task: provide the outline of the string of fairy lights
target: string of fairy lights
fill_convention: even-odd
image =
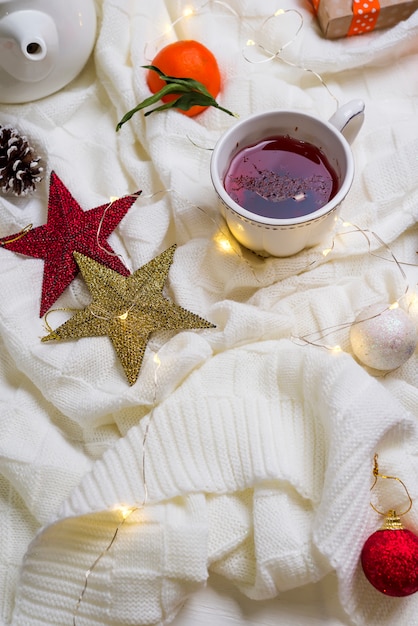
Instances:
[[[418,300],[417,296],[411,292],[411,288],[406,274],[402,266],[405,265],[415,266],[415,264],[407,263],[399,261],[390,247],[381,238],[377,233],[338,218],[343,230],[336,233],[330,246],[322,250],[322,255],[327,258],[334,250],[337,239],[356,233],[360,234],[365,238],[367,245],[367,253],[371,256],[390,262],[394,263],[398,270],[404,284],[404,289],[401,295],[382,309],[381,314],[388,310],[394,310],[400,307],[401,303],[405,303],[406,310],[417,306]],[[292,340],[300,345],[310,345],[323,348],[335,353],[343,351],[339,344],[331,345],[323,342],[325,338],[338,332],[349,329],[354,325],[360,322],[360,320],[351,320],[340,324],[334,325],[300,336],[292,336]],[[373,250],[372,240],[375,240],[381,248],[387,252],[388,256],[384,256]],[[368,319],[373,319],[377,316],[373,314]],[[367,321],[365,317],[361,322]]]
[[[312,69],[294,63],[285,58],[282,53],[300,36],[304,23],[303,15],[297,10],[279,8],[253,30],[253,36],[247,40],[242,50],[243,58],[249,63],[264,63],[278,60],[290,66],[313,75],[326,90],[338,107],[338,100],[322,77]],[[342,229],[335,232],[330,245],[314,251],[318,258],[299,270],[299,274],[311,268],[315,264],[320,264],[330,257],[338,240],[353,233],[358,233],[365,238],[368,248],[368,254],[395,264],[405,284],[404,292],[383,310],[395,310],[406,300],[409,308],[416,299],[410,292],[410,286],[403,268],[406,263],[398,260],[391,249],[376,233],[347,222],[338,220]],[[142,443],[142,458],[141,462],[144,496],[141,502],[131,505],[121,504],[116,507],[120,520],[108,542],[84,573],[84,580],[72,613],[73,626],[78,626],[80,610],[87,593],[90,578],[104,557],[109,553],[128,519],[137,511],[145,507],[148,501],[147,466],[146,458],[147,444],[153,417],[152,409],[147,416]],[[217,9],[242,21],[240,14],[226,2],[219,0],[208,0],[197,7],[187,6],[182,13],[168,25],[164,32],[146,43],[144,49],[145,58],[151,60],[154,55],[154,50],[173,34],[176,27],[180,22],[202,14],[209,10]],[[222,222],[205,209],[188,201],[177,194],[181,200],[204,214],[211,220],[216,229],[213,239],[221,254],[234,254],[247,265],[256,281],[262,284],[250,260],[251,254],[244,253],[240,245],[232,236]],[[259,41],[257,35],[275,20],[279,20],[292,13],[296,19],[294,34],[276,50],[271,50]],[[324,348],[333,353],[341,352],[340,346],[326,344],[326,337],[337,332],[346,331],[352,327],[356,320],[351,320],[344,323],[327,327],[311,333],[291,337],[292,341],[302,346],[309,345]],[[153,355],[154,373],[152,406],[156,405],[159,373],[162,361],[157,350]],[[160,194],[176,194],[174,189],[164,189],[148,195],[135,194],[135,198],[142,201],[151,199]],[[98,228],[97,241],[99,246],[99,236],[106,213],[116,198],[110,198],[110,202],[104,211]],[[23,237],[32,227],[30,223],[15,237]],[[388,256],[383,256],[374,251],[373,241],[378,249],[384,249]],[[45,315],[45,324],[50,329]],[[107,254],[113,254],[106,249]]]
[[[264,20],[254,33],[253,37],[247,40],[242,50],[243,58],[250,63],[264,63],[279,60],[297,69],[313,74],[339,107],[340,103],[320,74],[311,69],[294,63],[284,58],[282,52],[296,40],[302,30],[304,22],[302,14],[297,10],[280,8]],[[402,300],[406,298],[410,290],[406,275],[402,267],[404,263],[398,260],[390,248],[376,233],[337,218],[343,230],[335,232],[331,244],[318,251],[318,259],[307,264],[306,268],[300,270],[300,273],[323,261],[333,252],[337,239],[354,232],[360,233],[366,240],[369,254],[395,264],[405,282],[405,292],[395,301],[386,307],[390,310],[398,308]],[[121,517],[108,543],[84,574],[84,582],[79,596],[74,606],[73,615],[73,626],[78,626],[78,616],[80,608],[87,592],[89,579],[100,562],[110,551],[124,525],[131,515],[145,506],[148,500],[148,490],[146,472],[146,446],[154,412],[150,411],[145,429],[142,444],[142,480],[144,495],[142,502],[131,506],[124,504],[116,507]],[[290,12],[299,20],[293,36],[276,51],[270,50],[257,40],[257,34],[273,20],[279,19]],[[201,14],[211,7],[218,7],[240,20],[240,14],[227,3],[220,0],[209,0],[197,7],[187,6],[181,15],[172,21],[163,33],[145,44],[144,57],[151,60],[155,53],[150,53],[151,47],[156,48],[168,37],[172,35],[176,26],[182,21]],[[249,267],[256,281],[261,283],[253,266],[239,244],[217,219],[202,207],[191,203],[183,197],[184,201],[203,213],[212,221],[216,228],[214,240],[220,252],[224,254],[235,254]],[[355,320],[333,326],[298,337],[292,336],[292,340],[300,345],[310,345],[324,348],[335,354],[343,351],[339,345],[329,345],[323,341],[330,334],[351,328]],[[157,399],[158,373],[161,363],[157,351],[154,355],[154,400]],[[389,258],[380,255],[373,251],[372,239],[389,254]],[[147,196],[142,196],[143,200],[152,198],[159,194],[178,193],[172,189],[166,189]],[[251,56],[255,49],[262,58]]]
[[[153,417],[152,410],[146,417],[147,420],[142,441],[142,454],[141,459],[142,481],[144,491],[144,495],[141,503],[132,505],[120,505],[115,510],[120,513],[121,519],[115,528],[114,532],[108,543],[91,565],[86,571],[84,577],[84,583],[73,610],[73,626],[77,626],[77,616],[87,590],[89,579],[91,575],[100,562],[110,551],[115,542],[120,531],[129,518],[137,511],[144,508],[148,501],[148,488],[146,462],[146,445]],[[153,356],[154,368],[154,389],[152,405],[154,406],[157,398],[158,376],[158,372],[161,365],[161,360],[157,351]]]

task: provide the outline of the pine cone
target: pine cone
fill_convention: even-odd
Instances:
[[[43,168],[39,165],[40,157],[34,155],[34,150],[29,144],[27,138],[9,125],[0,128],[0,190],[5,193],[9,192],[17,196],[24,196],[35,190],[36,184],[42,180],[42,176]]]

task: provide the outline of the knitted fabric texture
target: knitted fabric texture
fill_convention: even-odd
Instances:
[[[118,530],[117,538],[92,572],[78,611],[78,626],[182,623],[181,606],[216,573],[252,600],[278,599],[276,623],[300,623],[300,599],[311,593],[321,612],[325,601],[337,626],[387,626],[416,623],[418,596],[394,604],[368,585],[358,565],[362,544],[381,522],[369,505],[373,454],[378,451],[382,472],[402,477],[418,503],[417,421],[418,415],[418,358],[416,354],[391,375],[374,378],[352,357],[347,327],[321,341],[321,329],[349,324],[367,304],[395,301],[416,284],[418,193],[416,102],[418,87],[413,78],[417,62],[418,13],[389,31],[334,42],[323,40],[309,3],[286,2],[303,14],[304,26],[294,42],[282,52],[290,61],[322,73],[341,103],[359,97],[366,101],[366,122],[352,146],[356,165],[355,180],[342,208],[343,220],[364,230],[340,224],[324,244],[286,259],[256,257],[233,242],[220,215],[209,172],[211,147],[235,119],[213,108],[192,119],[173,111],[132,118],[117,134],[114,127],[123,114],[149,95],[142,66],[152,59],[167,25],[184,13],[183,0],[126,3],[122,0],[104,0],[97,3],[99,29],[94,56],[80,76],[60,92],[29,104],[0,106],[2,124],[18,125],[46,157],[44,179],[30,197],[5,196],[0,203],[1,236],[48,223],[48,181],[53,170],[87,210],[143,190],[108,237],[108,245],[131,273],[176,243],[177,249],[164,289],[167,299],[214,324],[216,328],[151,334],[136,384],[130,386],[108,336],[42,344],[45,328],[39,313],[44,261],[1,247],[0,298],[0,558],[0,626],[54,626],[71,623],[89,569],[107,547],[121,519],[120,506],[139,506]],[[249,38],[271,49],[289,39],[290,26],[277,17],[266,22],[270,9],[257,0],[231,1],[229,11],[223,3],[208,3],[201,13],[179,22],[162,43],[179,38],[198,39],[215,53],[223,75],[219,103],[242,116],[267,110],[295,108],[327,119],[335,112],[335,101],[313,74],[280,62],[248,63],[241,52]],[[53,307],[84,309],[92,298],[79,274],[59,296]],[[316,332],[320,343],[342,346],[340,355],[297,339]],[[402,260],[407,280],[374,233]],[[418,534],[418,504],[404,522]],[[68,319],[66,312],[56,312],[50,322],[55,328]],[[397,495],[388,484],[388,499]],[[418,319],[413,303],[408,313]],[[306,616],[306,626],[319,620]]]

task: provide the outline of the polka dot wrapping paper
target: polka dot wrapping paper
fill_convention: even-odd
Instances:
[[[376,29],[388,28],[411,16],[414,11],[418,9],[418,0],[311,0],[323,35],[328,39],[332,39],[369,33]]]

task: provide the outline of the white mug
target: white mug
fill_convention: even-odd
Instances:
[[[210,167],[211,178],[219,199],[220,210],[235,238],[245,247],[262,256],[286,257],[297,253],[306,248],[319,244],[327,233],[331,231],[342,202],[349,191],[354,177],[354,159],[350,145],[359,131],[364,121],[364,103],[360,100],[353,100],[338,109],[328,122],[315,117],[295,110],[271,111],[253,115],[233,125],[220,137],[213,150]],[[298,141],[308,142],[320,150],[325,155],[337,178],[337,192],[325,205],[310,213],[290,218],[272,218],[257,214],[241,206],[231,198],[224,186],[225,177],[231,162],[235,155],[243,149],[256,144],[265,139],[281,135],[291,137]]]

